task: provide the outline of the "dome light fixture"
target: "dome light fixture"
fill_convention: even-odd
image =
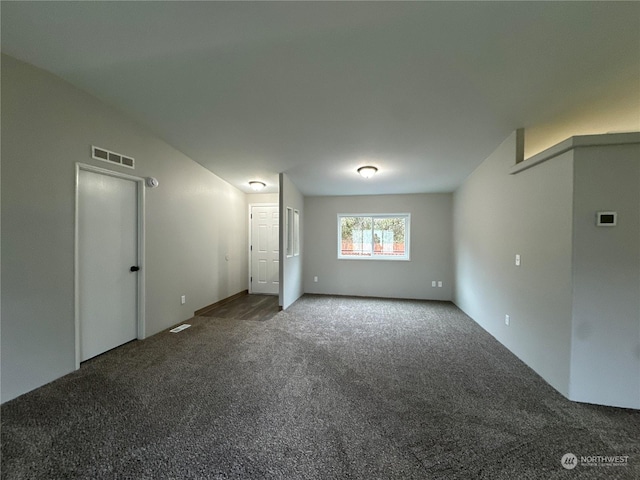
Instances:
[[[249,184],[252,189],[253,190],[257,192],[258,192],[265,188],[266,186],[267,185],[263,182],[259,181],[250,181]]]
[[[371,166],[365,166],[358,168],[357,171],[361,176],[367,179],[372,177],[376,174],[378,170],[377,167]]]

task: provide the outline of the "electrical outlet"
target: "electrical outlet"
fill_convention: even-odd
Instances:
[[[506,314],[508,315],[505,315],[505,325],[508,326],[510,325],[510,315]]]
[[[181,298],[181,303],[183,306],[186,302],[186,295],[182,295]]]
[[[521,258],[520,254],[516,254],[515,257],[515,264],[516,266],[520,266],[521,264]]]

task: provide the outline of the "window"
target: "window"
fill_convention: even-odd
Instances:
[[[286,236],[285,241],[286,241],[285,250],[287,257],[292,257],[294,253],[294,213],[292,208],[288,207],[286,208],[285,227],[285,232]]]
[[[339,214],[338,219],[338,259],[368,259],[391,260],[409,260],[410,214],[374,214],[366,215],[362,214],[354,215]]]
[[[294,256],[300,256],[300,218],[299,211],[294,209],[294,217],[293,221],[294,225],[293,240],[294,245],[293,252]]]
[[[300,255],[300,215],[298,210],[295,210],[290,207],[286,207],[285,226],[285,243],[286,241],[285,249],[287,257],[298,256]]]

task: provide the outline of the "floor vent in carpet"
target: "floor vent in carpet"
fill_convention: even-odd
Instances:
[[[190,327],[192,325],[188,324],[182,324],[170,330],[171,333],[177,333]]]

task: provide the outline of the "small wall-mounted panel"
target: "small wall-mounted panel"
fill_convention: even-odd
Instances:
[[[603,227],[611,227],[616,226],[617,222],[617,212],[607,211],[597,212],[596,217],[596,225]]]

